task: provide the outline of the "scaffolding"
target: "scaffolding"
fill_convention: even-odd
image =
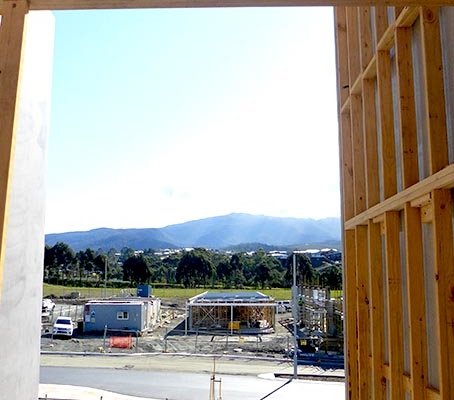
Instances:
[[[303,339],[308,337],[312,338],[315,337],[324,338],[324,343],[329,344],[333,347],[339,348],[343,340],[343,312],[342,299],[331,298],[329,290],[324,288],[304,287],[300,288],[299,302],[300,324]]]

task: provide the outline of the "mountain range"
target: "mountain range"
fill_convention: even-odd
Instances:
[[[213,249],[221,249],[248,243],[253,243],[277,246],[297,246],[317,243],[340,242],[340,218],[311,219],[274,217],[237,213],[232,214],[202,219],[168,226],[161,228],[123,229],[100,228],[87,231],[47,234],[45,238],[46,244],[51,246],[58,242],[65,242],[76,251],[83,250],[87,248],[108,250],[112,248],[119,250],[125,246],[137,250],[150,248],[154,249],[196,247],[203,247]]]

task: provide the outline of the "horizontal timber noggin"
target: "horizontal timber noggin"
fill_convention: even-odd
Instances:
[[[345,6],[349,7],[378,6],[417,6],[421,5],[428,6],[445,6],[454,4],[453,0],[426,0],[423,2],[416,0],[28,0],[29,10],[78,10],[101,9],[125,9],[158,8],[201,8],[205,7],[209,8],[220,7],[280,7],[303,6],[328,6],[341,7]],[[0,0],[0,8],[2,11],[4,3],[26,1],[24,0]]]

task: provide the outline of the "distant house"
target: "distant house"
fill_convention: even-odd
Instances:
[[[84,333],[95,332],[101,332],[107,327],[108,330],[122,330],[134,332],[143,332],[152,328],[160,321],[161,310],[160,309],[160,299],[156,298],[126,298],[128,299],[105,300],[97,300],[86,302],[84,309]]]
[[[277,304],[272,297],[259,292],[205,292],[190,299],[187,304],[187,312],[186,331],[227,331],[247,334],[270,333],[274,331],[275,323],[275,315]]]

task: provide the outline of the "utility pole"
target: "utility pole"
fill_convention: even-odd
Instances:
[[[215,358],[213,358],[213,371],[212,375],[210,379],[210,387],[209,400],[218,400],[222,400],[222,393],[221,384],[222,386],[221,378],[217,379],[216,380],[215,370],[216,366],[215,365]],[[215,384],[219,382],[219,397],[216,399],[216,395]]]
[[[294,344],[293,363],[293,379],[297,379],[298,377],[297,367],[298,355],[297,327],[298,311],[297,309],[298,305],[298,290],[296,282],[296,255],[297,254],[293,253],[293,270],[292,277],[293,275],[292,296],[292,304],[293,326],[293,339]]]
[[[107,298],[107,281],[108,259],[108,255],[106,252],[105,262],[105,266],[104,283],[104,297]]]

